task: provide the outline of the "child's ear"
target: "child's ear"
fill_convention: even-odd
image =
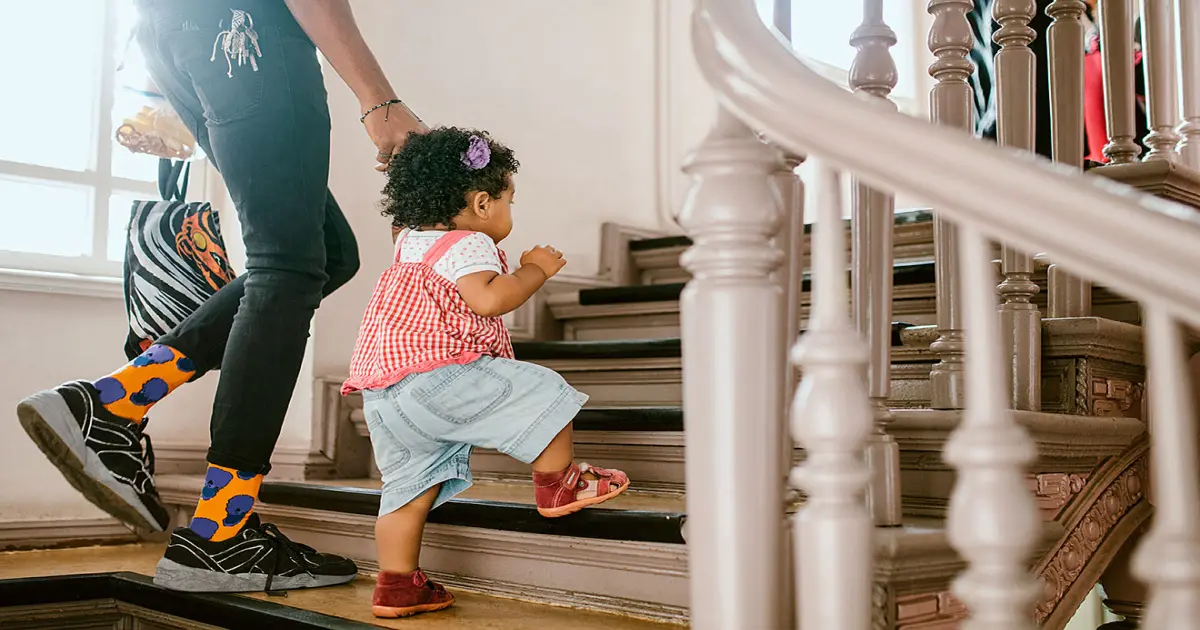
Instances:
[[[482,191],[478,191],[472,195],[470,208],[480,219],[487,219],[490,212],[490,208],[491,196],[486,192]]]

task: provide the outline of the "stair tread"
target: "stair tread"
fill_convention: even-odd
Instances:
[[[681,338],[668,338],[601,341],[529,341],[513,343],[516,359],[527,361],[582,360],[617,359],[621,360],[655,358],[681,358]],[[902,346],[901,331],[913,326],[904,322],[893,322],[891,346]]]
[[[682,545],[683,503],[682,494],[660,491],[642,491],[631,488],[626,494],[602,505],[562,518],[548,519],[539,515],[532,500],[532,487],[526,482],[502,481],[498,483],[513,485],[512,489],[490,487],[485,477],[472,495],[461,495],[433,510],[428,518],[428,523],[536,534],[608,540]],[[265,504],[368,516],[378,514],[380,499],[379,481],[365,479],[349,480],[334,480],[293,482],[268,480],[263,484],[259,499]],[[155,478],[160,490],[198,492],[203,483],[201,475],[160,475]]]
[[[692,243],[691,239],[685,236],[671,236],[634,240],[629,243],[629,249],[634,252],[683,246],[687,246]],[[898,225],[931,221],[933,217],[932,209],[924,208],[917,208],[898,211],[895,214],[894,224]],[[811,232],[812,224],[805,224],[804,229],[806,234]],[[845,222],[849,225],[849,218]]]
[[[519,479],[477,476],[472,487],[460,494],[457,498],[465,500],[517,504],[534,506],[532,479]],[[638,490],[636,484],[618,498],[589,510],[613,510],[644,511],[668,513],[683,513],[686,509],[684,495],[680,492]],[[381,489],[381,480],[365,478],[358,479],[307,480],[303,483],[331,487],[342,487],[375,490]]]
[[[681,343],[679,338],[609,341],[522,341],[513,343],[515,355],[518,359],[527,361],[565,359],[591,359],[598,358],[621,359],[658,358],[679,358],[681,351]]]
[[[677,432],[685,430],[682,407],[658,407],[596,408],[586,407],[577,414],[573,422],[575,431],[668,431]]]
[[[678,282],[660,284],[638,285],[584,289],[579,291],[579,304],[583,306],[678,301],[686,283]],[[935,264],[931,261],[896,263],[893,268],[893,286],[908,286],[935,283]],[[802,282],[802,291],[811,291],[810,275],[806,273]]]
[[[192,610],[221,603],[245,606],[252,599],[261,603],[256,608],[285,609],[305,612],[303,619],[313,628],[345,628],[374,627],[436,630],[442,628],[484,628],[492,630],[507,630],[572,627],[587,630],[647,630],[672,626],[617,615],[537,604],[489,596],[454,588],[457,604],[447,611],[400,620],[375,619],[370,613],[370,604],[374,578],[361,576],[352,583],[340,586],[290,591],[287,598],[270,597],[263,593],[234,595],[190,594],[171,593],[175,596],[154,598],[152,609],[185,617],[179,609],[174,612],[158,605],[173,600]],[[163,543],[0,553],[0,601],[14,601],[4,595],[6,590],[32,586],[28,578],[121,572],[150,576],[163,552]],[[64,601],[73,600],[75,595],[58,586],[51,586]],[[340,623],[326,623],[318,615],[338,618]],[[148,578],[136,579],[144,583]]]

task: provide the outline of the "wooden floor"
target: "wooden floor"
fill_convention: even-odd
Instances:
[[[663,630],[672,626],[606,614],[533,604],[454,590],[458,603],[449,610],[401,620],[379,620],[370,615],[370,603],[374,582],[372,578],[362,577],[345,586],[290,591],[286,598],[255,594],[244,595],[282,605],[389,628],[424,630],[459,628],[477,628],[483,630],[535,630],[543,628],[582,630]],[[160,543],[101,547],[0,553],[0,579],[125,571],[151,576],[164,548]]]

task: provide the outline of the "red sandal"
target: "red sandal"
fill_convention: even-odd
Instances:
[[[535,498],[539,513],[546,518],[562,517],[579,511],[587,507],[608,501],[624,492],[631,485],[628,476],[621,470],[596,468],[584,463],[576,464],[572,463],[566,470],[554,473],[544,473],[534,472]],[[584,475],[592,475],[594,479],[584,479]]]
[[[400,573],[381,571],[378,576],[372,603],[372,611],[375,617],[386,618],[406,617],[422,613],[442,610],[449,607],[455,603],[455,598],[441,584],[431,581],[422,570],[418,569],[412,572]]]

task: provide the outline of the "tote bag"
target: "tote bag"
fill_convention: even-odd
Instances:
[[[218,215],[207,202],[186,202],[189,167],[185,163],[162,159],[159,165],[159,185],[161,200],[137,201],[132,205],[124,264],[123,282],[128,324],[125,352],[130,361],[193,313],[211,296],[237,276],[230,265],[220,229]]]

